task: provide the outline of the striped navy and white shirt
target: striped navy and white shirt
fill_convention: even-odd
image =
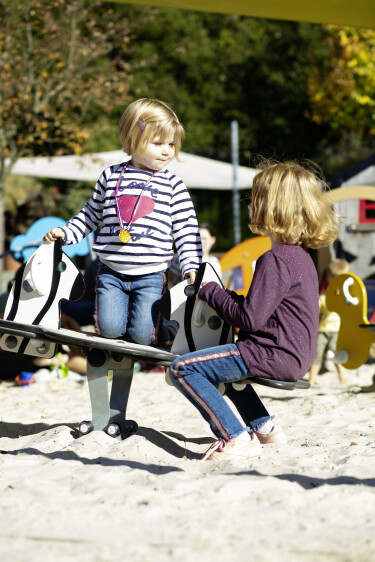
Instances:
[[[139,275],[163,271],[168,268],[174,254],[173,245],[174,240],[183,275],[192,270],[197,270],[201,261],[201,241],[194,207],[187,189],[182,180],[165,168],[155,173],[139,169],[129,163],[118,187],[117,199],[124,224],[131,236],[128,243],[120,242],[119,235],[122,228],[117,212],[115,192],[119,178],[127,162],[108,167],[104,170],[95,186],[92,197],[79,213],[68,222],[63,228],[66,244],[78,243],[86,236],[100,227],[100,232],[96,239],[93,249],[101,261],[113,270],[130,275]],[[126,227],[142,189],[147,182],[130,228]]]

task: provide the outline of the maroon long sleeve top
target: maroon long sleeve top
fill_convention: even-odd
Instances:
[[[199,298],[209,304],[223,320],[239,329],[239,335],[236,344],[244,361],[250,372],[254,375],[282,380],[296,380],[303,377],[312,364],[315,354],[319,320],[319,292],[317,272],[312,260],[307,251],[300,246],[281,244],[263,254],[257,261],[253,280],[246,298],[233,292],[229,293],[215,282],[209,282],[199,290]]]

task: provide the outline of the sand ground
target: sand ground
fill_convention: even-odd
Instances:
[[[257,386],[258,390],[270,412],[276,415],[288,435],[288,445],[264,445],[261,456],[249,462],[204,463],[199,460],[213,439],[210,429],[195,410],[176,390],[165,383],[163,375],[138,373],[134,378],[127,417],[138,421],[140,432],[120,442],[99,431],[79,438],[77,429],[79,422],[91,416],[87,383],[55,379],[20,388],[9,382],[0,382],[0,559],[4,562],[66,562],[103,562],[120,560],[132,562],[208,561],[369,562],[375,560],[375,391],[361,393],[361,388],[371,385],[375,365],[365,365],[357,371],[348,371],[350,384],[341,388],[333,371],[319,377],[319,385],[308,390],[283,391]]]

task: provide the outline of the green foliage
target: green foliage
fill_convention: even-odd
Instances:
[[[370,134],[375,136],[375,31],[369,30],[359,30],[352,28],[341,28],[334,26],[326,26],[326,36],[323,42],[329,54],[329,64],[316,64],[309,78],[311,106],[311,118],[318,123],[327,122],[332,129],[338,129],[342,128],[354,130],[360,135]]]
[[[53,185],[44,185],[44,182],[38,180],[27,176],[17,175],[7,177],[5,188],[4,206],[5,210],[6,234],[6,241],[8,245],[14,236],[21,233],[25,233],[30,226],[38,219],[49,215],[59,216],[60,211],[61,195],[58,188]]]
[[[26,204],[31,199],[37,197],[42,188],[42,184],[34,178],[31,178],[27,176],[18,175],[8,176],[5,188],[4,207],[6,212],[12,213],[16,213],[19,207]]]
[[[120,43],[125,46],[130,27],[127,20],[117,23],[112,10],[104,9],[100,3],[85,0],[23,1],[3,0],[0,10],[0,53],[1,71],[0,94],[1,103],[0,124],[0,156],[4,155],[14,159],[24,155],[78,153],[88,136],[83,125],[89,116],[93,116],[95,111],[112,112],[114,98],[125,91],[127,86],[127,66],[120,54],[112,55]]]
[[[373,129],[374,111],[373,99],[374,85],[374,31],[303,23],[269,20],[168,9],[151,10],[144,8],[152,19],[146,26],[139,26],[133,37],[133,47],[129,54],[134,70],[131,77],[130,94],[133,98],[144,96],[158,97],[172,104],[185,124],[188,134],[183,149],[197,154],[230,161],[230,122],[235,118],[239,123],[241,165],[252,165],[258,154],[280,158],[310,158],[316,160],[325,170],[328,180],[334,184],[339,170],[362,160],[375,149]],[[148,64],[136,64],[141,58]]]
[[[155,11],[151,25],[138,28],[134,36],[135,49],[130,53],[134,68],[129,92],[134,98],[143,96],[158,97],[172,103],[186,126],[188,135],[183,149],[207,156],[230,160],[230,121],[238,119],[240,134],[241,162],[248,165],[251,154],[259,152],[277,156],[293,156],[297,155],[308,156],[312,154],[318,133],[318,127],[307,118],[308,102],[308,80],[312,65],[309,53],[311,41],[320,42],[321,26],[256,19],[232,15],[221,15],[167,9]],[[147,65],[135,65],[134,56],[148,61]]]
[[[68,220],[78,212],[87,202],[93,194],[93,186],[86,182],[66,182],[65,192],[61,199],[59,214],[60,217]]]
[[[118,137],[117,126],[118,118],[114,117],[110,119],[106,116],[100,115],[97,119],[87,126],[87,130],[89,135],[84,147],[84,152],[103,152],[121,149],[121,145]]]
[[[116,107],[117,99],[125,100],[127,95],[129,66],[126,60],[126,52],[132,27],[126,17],[118,18],[114,10],[101,2],[89,0],[3,0],[0,4],[0,254],[2,250],[4,235],[3,218],[3,191],[6,178],[17,159],[24,156],[53,155],[68,153],[80,153],[88,137],[87,124],[102,114],[112,115]]]
[[[19,156],[119,149],[117,122],[126,104],[140,97],[156,97],[172,104],[185,126],[188,134],[182,150],[230,162],[230,122],[235,119],[240,124],[240,164],[254,166],[258,154],[280,158],[312,158],[322,166],[329,181],[335,183],[338,169],[350,167],[374,151],[375,117],[374,78],[375,37],[373,31],[293,22],[257,19],[240,16],[105,3],[88,0],[2,0],[0,7],[0,192],[5,169],[5,156],[13,163]],[[228,249],[233,243],[231,193],[192,191],[199,220],[211,222],[217,232],[217,251]],[[57,209],[59,215],[69,219],[86,202],[93,189],[84,184],[58,182],[59,193],[53,191],[54,183],[43,181],[43,204],[49,209]],[[241,212],[242,239],[248,237],[247,201],[243,201]]]
[[[321,139],[317,150],[330,176],[334,177],[340,168],[348,169],[373,153],[375,148],[375,30],[344,28],[329,25],[323,27],[324,36],[320,46],[316,45],[311,54],[314,65],[309,77],[309,90],[310,108],[307,115],[320,126],[325,125],[326,135]]]
[[[213,252],[225,252],[234,246],[234,232],[232,206],[232,193],[228,191],[196,190],[190,192],[196,211],[198,222],[206,222],[210,224],[214,230],[216,235],[216,243]],[[240,219],[241,239],[244,240],[253,236],[248,226],[249,222],[248,206],[249,202],[249,193],[244,190],[240,190]]]

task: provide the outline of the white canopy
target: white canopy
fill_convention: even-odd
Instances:
[[[96,182],[103,170],[110,165],[122,162],[127,158],[122,150],[83,155],[79,156],[71,155],[67,156],[49,157],[19,158],[12,170],[12,174],[70,180],[79,180]],[[232,164],[214,160],[182,152],[180,156],[181,162],[174,161],[167,167],[183,180],[188,188],[227,190],[231,190],[233,186],[233,168]],[[250,189],[252,181],[257,172],[255,169],[242,166],[237,167],[237,189]]]

